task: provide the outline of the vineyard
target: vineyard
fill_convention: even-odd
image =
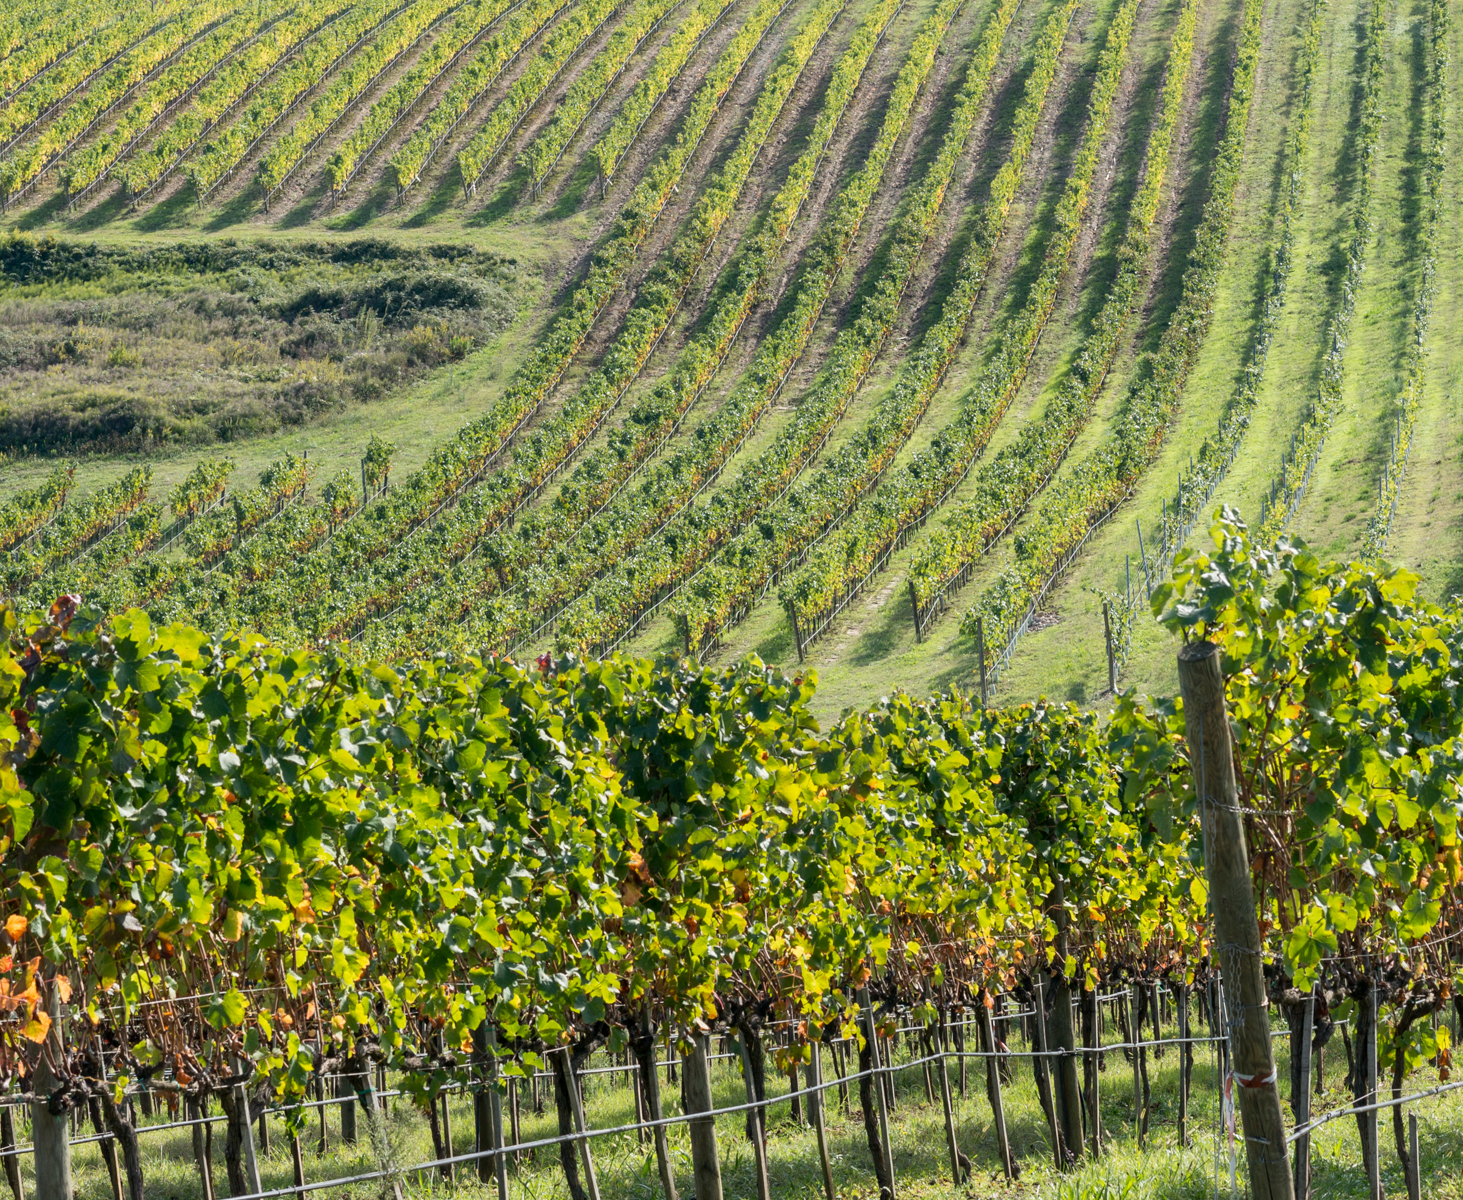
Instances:
[[[144,7],[18,0],[0,15],[0,693],[0,1163],[18,1200],[74,1170],[81,1195],[121,1199],[453,1188],[484,1195],[944,1195],[959,1182],[1075,1199],[1297,1187],[1309,1155],[1319,1195],[1458,1194],[1449,1051],[1459,1030],[1456,657],[1463,586],[1463,120],[1463,23],[1450,0],[158,0]],[[1197,728],[1192,687],[1217,662],[1227,696],[1237,792],[1211,814]],[[1244,837],[1257,940],[1232,962],[1208,848],[1221,825]],[[1170,1190],[1120,1191],[1168,1154]],[[1279,1056],[1246,1024],[1262,1006]]]
[[[862,1194],[900,1195],[933,1173],[946,1187],[1034,1176],[1047,1195],[1084,1195],[1136,1148],[1177,1159],[1165,1196],[1224,1194],[1247,1175],[1252,1196],[1430,1194],[1457,1178],[1447,1151],[1451,1049],[1463,1006],[1459,957],[1463,732],[1453,698],[1463,619],[1417,599],[1411,576],[1260,545],[1226,516],[1208,553],[1183,552],[1152,604],[1177,649],[1183,696],[1151,703],[1127,696],[1106,720],[1067,704],[986,708],[956,690],[924,702],[900,693],[821,729],[807,707],[817,682],[751,661],[723,669],[682,660],[432,657],[409,667],[153,622],[138,608],[107,619],[66,597],[41,617],[4,610],[0,1004],[0,1149],[15,1198],[69,1193],[74,1173],[95,1195],[303,1195],[353,1184],[387,1196],[447,1182],[497,1195],[601,1196],[637,1185],[676,1195],[838,1195],[833,1171]],[[189,498],[205,510],[219,484],[198,478]],[[337,1139],[355,1166],[331,1172],[327,1151]],[[411,1128],[431,1131],[420,1153],[402,1140]],[[1358,1168],[1362,1190],[1333,1190]],[[283,497],[301,473],[272,481]]]
[[[1174,690],[1172,658],[1143,611],[1177,555],[1221,504],[1233,504],[1268,543],[1285,534],[1338,557],[1407,564],[1437,600],[1463,580],[1463,516],[1451,428],[1463,349],[1447,308],[1462,293],[1457,20],[1438,0],[991,0],[470,0],[203,7],[78,16],[35,1],[35,37],[0,36],[0,191],[10,226],[0,258],[10,295],[0,319],[0,543],[7,596],[32,611],[71,591],[100,607],[384,659],[438,652],[599,656],[617,649],[817,666],[824,718],[901,683],[917,694],[957,683],[1015,699],[1045,692],[1107,707],[1123,686]],[[185,500],[196,476],[218,481],[207,512]],[[271,482],[300,463],[298,487],[282,496]]]

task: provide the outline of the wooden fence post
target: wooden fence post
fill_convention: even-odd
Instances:
[[[1375,1106],[1378,1100],[1378,1003],[1377,999],[1378,983],[1375,965],[1370,965],[1368,973],[1374,976],[1369,982],[1366,1001],[1369,1017],[1360,1048],[1364,1078],[1365,1094],[1361,1099],[1362,1106]],[[1380,1176],[1380,1162],[1378,1124],[1378,1109],[1370,1107],[1360,1114],[1364,1160],[1371,1200],[1384,1200]]]
[[[0,1108],[0,1152],[6,1152],[4,1167],[7,1179],[15,1200],[26,1200],[20,1166],[20,1158],[15,1149],[17,1145],[12,1105],[7,1104]]]
[[[497,1085],[499,1075],[496,1056],[497,1036],[496,1029],[485,1022],[486,1030],[486,1045],[490,1056],[488,1060],[487,1100],[488,1134],[492,1149],[499,1152],[492,1156],[492,1171],[499,1200],[507,1200],[508,1193],[507,1172],[507,1155],[502,1152],[504,1147],[502,1101]],[[446,1136],[450,1139],[450,1131]],[[444,1093],[444,1108],[446,1098]]]
[[[254,1133],[250,1112],[247,1080],[236,1085],[237,1102],[241,1118],[240,1125],[244,1155],[245,1181],[251,1192],[258,1192],[263,1190],[256,1152]],[[236,1070],[243,1074],[246,1061],[241,1059],[236,1061]]]
[[[1237,1105],[1243,1126],[1251,1189],[1255,1200],[1293,1200],[1294,1191],[1270,1034],[1267,989],[1262,968],[1261,948],[1249,862],[1235,776],[1219,646],[1199,640],[1184,646],[1178,654],[1178,670],[1183,698],[1187,737],[1201,813],[1205,862],[1220,970],[1235,1013],[1229,1024]]]
[[[988,690],[983,622],[983,617],[978,617],[976,625],[977,651],[979,666],[979,680],[981,703],[982,707],[988,707],[989,699]]]
[[[1111,694],[1116,695],[1117,689],[1117,672],[1110,614],[1110,603],[1104,599],[1103,606],[1103,616],[1105,641],[1108,670],[1108,689]]]
[[[807,1106],[814,1124],[826,1200],[836,1200],[836,1192],[831,1169],[831,1160],[827,1136],[825,1107],[826,1093],[822,1086],[823,1082],[821,1063],[821,1042],[815,1036],[811,1041],[811,1057],[806,1069],[807,1085],[810,1093]]]
[[[61,1009],[59,989],[53,978],[46,983],[48,1009],[52,1024],[50,1034],[42,1046],[42,1053],[33,1076],[32,1091],[41,1100],[31,1105],[36,1191],[39,1200],[49,1200],[53,1197],[68,1200],[73,1194],[69,1140],[69,1114],[53,1117],[45,1100],[60,1082],[52,1072],[48,1054],[60,1062],[64,1053],[61,1031]]]
[[[752,1131],[756,1176],[756,1183],[759,1200],[770,1200],[770,1183],[768,1175],[766,1140],[766,1109],[764,1105],[751,1110],[749,1123]],[[746,1033],[739,1029],[737,1033],[737,1044],[741,1062],[747,1104],[757,1104],[759,1100]]]
[[[878,1124],[888,1182],[888,1200],[895,1200],[894,1158],[890,1136],[887,1102],[883,1084],[885,1078],[881,1065],[881,1054],[872,1004],[867,987],[862,987],[857,990],[855,997],[864,1019],[865,1034],[868,1039],[873,1076],[871,1089],[876,1100]]]
[[[715,1117],[708,1115],[692,1117],[689,1123],[696,1200],[724,1200],[715,1129]],[[692,1031],[691,1047],[682,1064],[687,1114],[709,1114],[713,1107],[709,1070],[709,1038],[704,1034]]]
[[[1299,1066],[1292,1104],[1296,1127],[1303,1127],[1309,1122],[1312,1066],[1312,1048],[1315,1002],[1314,986],[1305,1001],[1301,1025],[1301,1037],[1298,1052]],[[1310,1200],[1310,1133],[1301,1133],[1295,1141],[1293,1172],[1296,1200]]]
[[[569,1049],[565,1047],[558,1052],[563,1056],[566,1083],[576,1134],[583,1135],[588,1131],[579,1081],[574,1070],[572,1057]],[[580,1157],[585,1174],[585,1184],[590,1200],[601,1200],[597,1179],[588,1138],[581,1136],[579,1140]]]
[[[999,1152],[1007,1181],[1015,1179],[1015,1171],[1005,1118],[999,1060],[990,1009],[982,1002],[979,1008],[984,1034],[984,1040],[989,1047],[990,1057],[986,1060],[988,1092],[993,1111]],[[957,1161],[957,1181],[958,1177],[958,1152],[955,1146],[952,1128],[951,1133],[951,1150]],[[946,1098],[947,1113],[949,1101],[947,1093]],[[943,1058],[941,1062],[943,1082]]]
[[[1057,1116],[1050,1078],[1048,1074],[1047,1038],[1044,991],[1039,968],[1034,975],[1035,1010],[1032,1025],[1036,1056],[1034,1062],[1039,1098],[1044,1110],[1051,1134],[1055,1163],[1059,1171],[1065,1168],[1066,1160],[1061,1129]]]
[[[1410,1168],[1407,1175],[1408,1200],[1422,1200],[1420,1181],[1421,1173],[1419,1154],[1418,1120],[1415,1113],[1408,1114],[1409,1132]]]
[[[631,1050],[637,1062],[640,1088],[648,1119],[656,1123],[663,1119],[659,1079],[656,1061],[656,1040],[653,1027],[649,996],[641,1013],[638,1034],[631,1042]],[[667,1129],[662,1125],[656,1125],[652,1135],[656,1150],[657,1164],[665,1200],[678,1200],[669,1151]]]
[[[1101,1029],[1101,1006],[1096,989],[1091,992],[1092,1014],[1084,1074],[1088,1087],[1088,1135],[1093,1160],[1100,1160],[1102,1133],[1100,1106],[1100,1052],[1102,1036]]]
[[[1189,1146],[1188,1130],[1189,1070],[1191,1051],[1189,1040],[1189,1010],[1188,983],[1180,982],[1177,1005],[1180,1043],[1179,1050],[1179,1095],[1178,1128],[1181,1149]]]
[[[1133,1080],[1135,1135],[1140,1149],[1144,1143],[1143,1104],[1139,1044],[1140,1039],[1138,1030],[1137,1015],[1133,1008],[1130,997],[1125,993],[1122,1000],[1130,1041],[1132,1045],[1131,1056]]]
[[[491,1123],[487,1095],[492,1076],[488,1058],[490,1051],[488,1024],[485,1020],[472,1034],[474,1050],[483,1074],[480,1089],[474,1094],[474,1152],[480,1156],[492,1146]],[[476,1172],[479,1182],[487,1185],[493,1181],[493,1158],[485,1156],[476,1160]]]

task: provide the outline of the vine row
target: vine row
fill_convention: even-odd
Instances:
[[[983,632],[987,671],[1008,654],[1039,598],[1066,566],[1071,555],[1127,496],[1160,447],[1209,326],[1214,295],[1222,271],[1248,129],[1262,31],[1261,0],[1246,0],[1223,133],[1215,150],[1207,200],[1185,271],[1181,296],[1154,351],[1142,361],[1110,438],[1047,488],[1045,499],[1015,540],[1015,563],[1002,572],[962,619],[962,633]]]
[[[887,467],[889,453],[862,464],[844,450],[827,466],[830,476],[838,472],[837,459],[850,460],[819,511],[822,525],[804,545],[808,560],[781,586],[778,598],[794,622],[800,651],[828,621],[834,610],[857,594],[903,533],[925,517],[929,501],[948,491],[982,449],[1025,378],[1027,366],[1051,312],[1078,239],[1130,49],[1138,4],[1126,1],[1112,19],[1090,93],[1086,127],[1053,216],[1053,232],[1044,251],[1041,270],[1020,310],[997,333],[996,348],[967,397],[962,397],[959,417],[932,439],[931,447],[883,480],[871,496],[864,495]],[[982,213],[971,249],[962,260],[954,284],[934,325],[901,369],[890,398],[888,422],[908,428],[925,412],[963,340],[1002,226]],[[1187,57],[1195,4],[1182,10],[1171,54]],[[1140,221],[1145,208],[1142,188],[1131,209],[1130,221]],[[1163,92],[1166,98],[1176,89],[1170,81]]]

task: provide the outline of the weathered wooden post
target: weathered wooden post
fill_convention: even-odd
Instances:
[[[36,1193],[41,1200],[57,1197],[66,1200],[73,1195],[69,1146],[69,1113],[53,1117],[45,1100],[60,1083],[51,1068],[50,1059],[62,1060],[64,1048],[61,1030],[61,1004],[59,988],[53,977],[45,983],[51,1025],[32,1079],[32,1092],[38,1099],[31,1107]]]
[[[1409,1132],[1410,1168],[1407,1174],[1408,1200],[1422,1200],[1420,1181],[1421,1173],[1419,1150],[1418,1120],[1415,1113],[1408,1114]]]
[[[1304,1002],[1300,1042],[1297,1048],[1299,1064],[1293,1095],[1292,1107],[1296,1126],[1303,1127],[1309,1122],[1312,1066],[1312,1049],[1315,1003],[1314,986]],[[1310,1193],[1310,1136],[1308,1132],[1299,1133],[1295,1143],[1293,1171],[1294,1189],[1297,1200],[1308,1200]]]
[[[696,1200],[724,1200],[715,1131],[715,1116],[692,1116],[689,1124]],[[709,1038],[705,1034],[692,1032],[689,1052],[682,1063],[687,1114],[710,1114],[713,1107],[709,1073]]]
[[[1189,1077],[1191,1061],[1191,1046],[1189,1040],[1189,1000],[1188,983],[1181,982],[1178,986],[1178,998],[1177,1003],[1180,1044],[1179,1049],[1179,1095],[1178,1128],[1180,1147],[1185,1148],[1189,1146],[1188,1129]]]
[[[752,1110],[750,1124],[753,1140],[757,1188],[759,1200],[770,1200],[770,1184],[768,1174],[766,1142],[766,1108],[762,1106]],[[752,1062],[745,1031],[737,1030],[737,1044],[741,1062],[747,1104],[758,1104],[758,1098]]]
[[[1368,1018],[1365,1029],[1359,1030],[1362,1043],[1360,1047],[1365,1093],[1357,1102],[1363,1110],[1358,1117],[1361,1129],[1364,1165],[1368,1178],[1370,1200],[1385,1200],[1380,1178],[1379,1125],[1377,1108],[1379,1071],[1378,1064],[1378,985],[1374,966],[1370,966],[1368,973],[1374,977],[1367,981],[1366,1014]]]
[[[251,1120],[248,1093],[248,1079],[237,1084],[236,1099],[240,1116],[240,1130],[244,1155],[245,1181],[251,1192],[261,1192],[263,1188],[257,1160],[253,1126]],[[241,1059],[236,1061],[236,1068],[241,1075],[245,1072],[245,1061]]]
[[[807,1106],[813,1121],[819,1154],[820,1166],[826,1196],[826,1200],[836,1200],[836,1192],[831,1169],[831,1158],[827,1136],[825,1107],[826,1093],[822,1086],[823,1082],[821,1063],[821,1043],[815,1036],[811,1041],[811,1056],[806,1069],[807,1087],[810,1093]]]
[[[583,1136],[587,1131],[583,1101],[570,1050],[565,1046],[558,1051],[562,1055],[569,1100],[576,1134],[580,1135],[579,1146],[581,1160],[585,1175],[585,1184],[590,1200],[601,1200],[593,1159],[588,1138]]]
[[[894,1163],[881,1059],[881,1055],[873,1007],[867,987],[857,989],[855,998],[863,1017],[873,1074],[872,1083],[872,1092],[876,1102],[877,1122],[887,1179],[888,1200],[895,1200]]]
[[[14,1107],[6,1103],[0,1110],[0,1153],[5,1153],[4,1164],[5,1174],[15,1200],[26,1200],[21,1172],[19,1152],[15,1149],[17,1145],[13,1115]]]
[[[1108,674],[1108,689],[1110,693],[1115,695],[1117,691],[1117,673],[1109,603],[1106,599],[1103,603],[1103,613],[1104,629]]]
[[[976,626],[977,652],[979,667],[979,685],[982,708],[988,707],[989,701],[985,655],[985,646],[983,626],[983,617],[978,617]]]
[[[1262,968],[1261,947],[1242,816],[1239,806],[1219,647],[1205,640],[1186,644],[1178,654],[1178,670],[1184,705],[1186,731],[1201,814],[1205,861],[1219,966],[1233,1006],[1229,1027],[1236,1100],[1242,1122],[1252,1193],[1256,1200],[1293,1200],[1294,1190],[1270,1035],[1267,991]]]
[[[641,1013],[638,1034],[631,1042],[631,1050],[637,1061],[641,1090],[648,1120],[659,1123],[663,1118],[659,1079],[656,1061],[656,1041],[648,996]],[[656,1124],[652,1135],[656,1150],[657,1164],[665,1200],[678,1200],[673,1171],[669,1154],[667,1131],[665,1126]]]
[[[979,1008],[985,1041],[988,1046],[990,1054],[986,1061],[988,1094],[994,1116],[999,1152],[1006,1178],[1011,1181],[1016,1177],[1005,1117],[999,1060],[990,1009],[983,1002]],[[959,1179],[958,1155],[951,1130],[951,1151],[956,1160],[956,1178]],[[946,1107],[949,1111],[948,1084],[946,1084]],[[943,1080],[943,1059],[941,1063]]]

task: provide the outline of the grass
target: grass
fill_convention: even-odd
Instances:
[[[1189,1110],[1189,1146],[1182,1147],[1178,1135],[1178,1060],[1173,1048],[1148,1062],[1151,1086],[1148,1136],[1141,1146],[1136,1138],[1133,1069],[1120,1050],[1108,1053],[1098,1081],[1103,1133],[1101,1160],[1057,1171],[1028,1059],[1013,1058],[1014,1080],[1003,1085],[1003,1104],[1019,1179],[1009,1184],[1002,1175],[991,1107],[985,1098],[984,1063],[969,1059],[964,1090],[954,1058],[949,1065],[957,1143],[973,1166],[964,1186],[953,1183],[937,1079],[930,1099],[920,1067],[898,1070],[892,1128],[898,1194],[911,1200],[1029,1198],[1033,1200],[1191,1200],[1230,1195],[1228,1145],[1221,1133],[1217,1069],[1210,1045],[1196,1046]],[[1453,1094],[1425,1100],[1409,1109],[1419,1116],[1423,1195],[1435,1200],[1463,1198],[1463,1103]],[[781,1200],[820,1200],[824,1196],[814,1133],[790,1120],[787,1107],[775,1104],[769,1111],[768,1157],[771,1192]],[[830,1158],[838,1200],[878,1200],[855,1085],[849,1085],[850,1110],[844,1111],[836,1089],[826,1093]],[[1322,1126],[1313,1137],[1312,1196],[1317,1200],[1360,1200],[1368,1195],[1354,1119],[1348,1116]],[[653,1146],[625,1133],[593,1140],[592,1151],[603,1200],[653,1200],[661,1194]],[[148,1200],[193,1200],[201,1194],[187,1129],[141,1139]],[[381,1160],[361,1119],[360,1140],[351,1146],[341,1141],[338,1109],[329,1108],[329,1150],[316,1153],[320,1117],[312,1111],[301,1134],[307,1182],[377,1171]],[[727,1200],[752,1200],[756,1195],[754,1158],[739,1113],[717,1119],[718,1150]],[[432,1144],[426,1115],[404,1098],[389,1099],[385,1143],[396,1166],[432,1160]],[[540,1148],[509,1171],[512,1200],[558,1200],[568,1194],[554,1148]],[[634,1100],[621,1075],[586,1076],[586,1112],[591,1129],[635,1122]],[[473,1163],[464,1165],[451,1184],[435,1173],[407,1172],[402,1179],[407,1196],[489,1200],[497,1189],[479,1183]],[[89,1144],[73,1148],[74,1179],[78,1200],[109,1200],[110,1187],[97,1146]],[[1313,1115],[1346,1108],[1345,1054],[1338,1036],[1324,1050],[1324,1093],[1312,1096]],[[292,1184],[289,1147],[280,1117],[271,1121],[271,1150],[259,1163],[265,1189]],[[544,1112],[537,1115],[526,1085],[520,1094],[521,1141],[558,1135],[550,1087],[543,1081]],[[713,1095],[718,1109],[746,1102],[744,1087],[733,1060],[713,1062]],[[1386,1112],[1381,1123],[1382,1171],[1386,1195],[1406,1194]],[[454,1153],[469,1153],[472,1145],[472,1105],[467,1097],[454,1097],[451,1107]],[[682,1125],[672,1125],[669,1138],[680,1194],[691,1195],[689,1142]],[[214,1132],[215,1187],[226,1191],[222,1124]],[[376,1185],[361,1184],[314,1193],[339,1198],[377,1196]],[[1288,1097],[1288,1037],[1274,1040],[1283,1094]],[[1424,1066],[1407,1079],[1408,1093],[1436,1085],[1437,1073]],[[786,1095],[787,1081],[773,1070],[769,1053],[768,1097]],[[666,1115],[680,1113],[678,1084],[662,1087]],[[1238,1194],[1246,1191],[1243,1146],[1238,1151]],[[833,1055],[824,1053],[825,1080],[837,1078]],[[913,1059],[912,1045],[904,1041],[894,1063]],[[1007,1040],[1017,1052],[1028,1049],[1014,1032]],[[29,1159],[24,1160],[28,1194],[33,1194]],[[1171,1019],[1165,1037],[1178,1035]]]

